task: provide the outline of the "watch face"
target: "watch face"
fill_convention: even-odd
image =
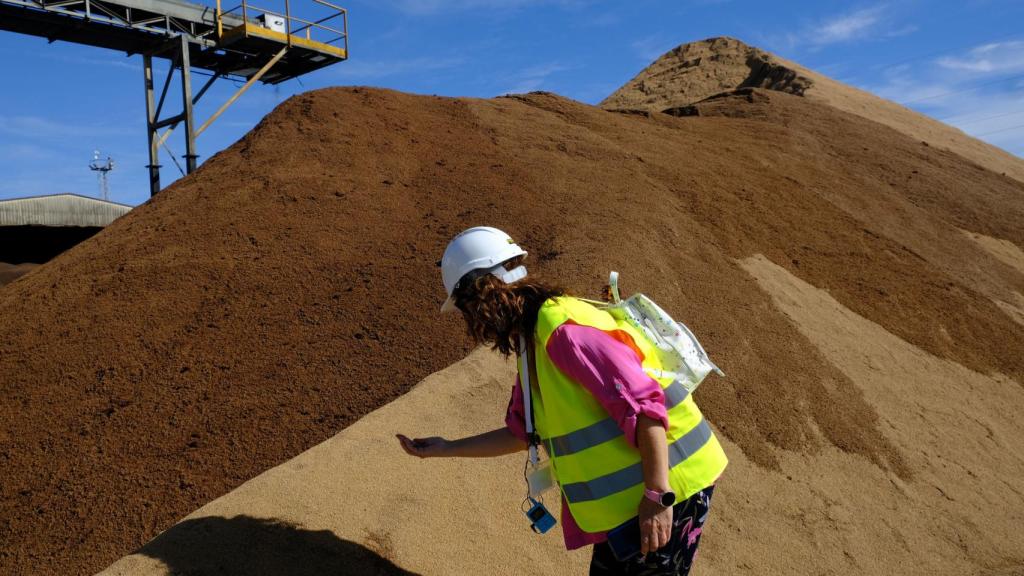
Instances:
[[[662,494],[661,500],[661,504],[666,507],[672,506],[675,502],[676,497],[674,492],[668,491]]]

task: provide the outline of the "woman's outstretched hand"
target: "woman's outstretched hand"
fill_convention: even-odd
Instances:
[[[421,458],[434,457],[444,455],[448,442],[444,438],[436,437],[411,439],[406,436],[398,433],[397,437],[406,453]]]
[[[403,448],[408,454],[422,458],[433,457],[489,457],[500,456],[524,450],[528,447],[525,442],[517,437],[505,427],[468,437],[450,441],[440,437],[421,438],[411,439],[401,434],[396,434]]]

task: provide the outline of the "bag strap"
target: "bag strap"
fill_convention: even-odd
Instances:
[[[531,353],[528,340],[525,336],[521,335],[519,348],[520,372],[520,384],[523,396],[525,425],[529,448],[529,463],[535,466],[539,463],[538,448],[540,441],[535,431],[531,399],[531,384],[535,373],[530,359]]]
[[[618,286],[618,282],[619,274],[615,271],[611,271],[609,275],[609,286],[612,298],[612,304],[617,304],[621,302],[620,294]]]
[[[532,465],[536,465],[539,461],[538,450],[540,439],[535,431],[531,398],[531,382],[536,379],[535,363],[532,358],[533,354],[532,342],[527,339],[525,335],[520,335],[519,342],[520,382],[523,398],[525,427],[527,435],[529,448],[529,460]],[[619,304],[621,300],[618,285],[618,272],[612,270],[609,277],[609,286],[613,300],[612,304]],[[607,306],[608,303],[580,299],[594,304]]]
[[[594,300],[577,296],[576,299],[592,305],[600,309],[611,308],[621,304],[621,299],[618,284],[619,273],[615,271],[611,271],[609,275],[609,281],[608,285],[611,299],[611,302]]]

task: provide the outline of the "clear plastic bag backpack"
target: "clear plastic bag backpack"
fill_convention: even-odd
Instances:
[[[648,339],[658,351],[662,369],[644,369],[653,378],[669,378],[680,381],[690,392],[694,391],[712,371],[723,377],[723,372],[711,361],[704,349],[690,330],[683,324],[676,321],[646,295],[637,293],[624,300],[620,298],[618,286],[618,273],[613,271],[608,278],[612,302],[586,301],[608,312],[619,321],[624,321]]]

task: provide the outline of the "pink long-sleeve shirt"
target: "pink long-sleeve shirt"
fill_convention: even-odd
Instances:
[[[570,321],[558,327],[551,335],[546,346],[547,353],[554,365],[572,380],[586,388],[618,424],[629,442],[636,447],[637,417],[642,414],[661,422],[667,429],[668,423],[664,394],[660,385],[643,371],[640,358],[631,346],[612,335],[597,328],[576,324]],[[606,533],[588,533],[579,528],[563,496],[561,516],[565,546],[570,550],[605,541]],[[506,425],[513,434],[526,441],[525,425],[521,385],[517,376],[506,416]]]

